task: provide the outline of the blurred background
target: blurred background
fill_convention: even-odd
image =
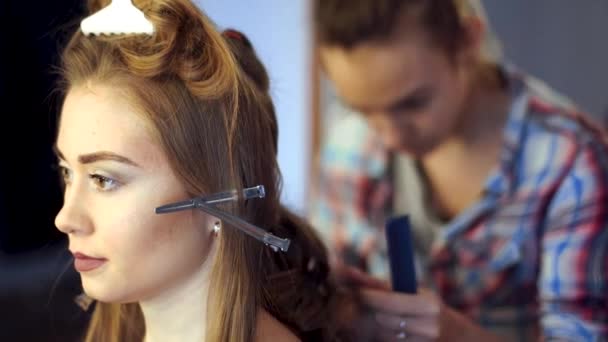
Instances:
[[[70,0],[38,1],[4,0],[0,2],[0,98],[2,104],[3,132],[0,143],[4,147],[0,164],[0,313],[0,341],[68,341],[76,339],[87,320],[87,313],[75,303],[74,297],[81,292],[78,277],[72,269],[65,248],[65,238],[54,229],[53,220],[62,202],[58,179],[52,167],[54,160],[51,148],[54,139],[58,102],[50,95],[55,79],[52,72],[67,31],[76,24],[83,10],[83,1]],[[325,81],[316,62],[309,18],[311,12],[307,0],[196,0],[220,28],[231,27],[242,31],[249,37],[269,71],[279,122],[279,161],[284,177],[283,202],[300,214],[306,213],[310,185],[314,178],[315,155],[327,129],[345,111]],[[604,126],[608,121],[608,45],[605,38],[608,31],[608,0],[573,1],[569,0],[484,0],[489,19],[501,43],[507,60],[569,96]]]
[[[199,4],[220,27],[233,27],[241,30],[249,36],[270,73],[272,85],[272,92],[279,117],[279,160],[285,179],[283,199],[293,210],[305,213],[310,177],[311,164],[318,146],[331,122],[345,111],[322,76],[314,57],[314,42],[311,35],[309,2],[305,0],[260,0],[254,1],[232,0],[198,0]],[[608,32],[608,1],[592,0],[574,2],[569,0],[482,0],[492,27],[500,41],[506,60],[540,79],[577,102],[583,110],[603,122],[608,119],[608,44],[605,36]]]

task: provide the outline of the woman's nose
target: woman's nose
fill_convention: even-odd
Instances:
[[[78,235],[89,234],[94,230],[87,212],[84,202],[74,188],[69,188],[65,190],[64,198],[64,202],[62,207],[55,219],[55,224],[58,230],[69,235]]]

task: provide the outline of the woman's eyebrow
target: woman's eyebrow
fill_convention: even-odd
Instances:
[[[88,154],[78,155],[78,161],[82,164],[88,164],[100,161],[113,161],[137,167],[141,167],[137,163],[130,159],[124,156],[117,154],[113,152],[105,151],[99,151]],[[61,159],[66,160],[63,154],[57,146],[55,145],[53,149],[56,155]]]

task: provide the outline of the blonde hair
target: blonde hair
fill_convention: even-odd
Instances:
[[[343,296],[330,279],[326,250],[311,228],[280,205],[279,199],[281,178],[276,159],[276,120],[267,85],[259,85],[260,74],[268,79],[259,62],[255,76],[247,71],[255,55],[252,49],[244,54],[242,44],[227,41],[197,7],[187,0],[135,0],[136,4],[155,25],[156,33],[152,36],[114,36],[86,37],[79,30],[73,34],[62,56],[62,89],[65,95],[71,88],[90,82],[106,84],[120,90],[140,109],[152,135],[167,155],[170,165],[192,196],[260,184],[266,187],[266,197],[263,201],[247,202],[241,201],[227,209],[245,219],[278,235],[292,239],[292,246],[287,254],[276,254],[260,243],[229,227],[222,229],[217,244],[217,257],[213,259],[208,305],[213,311],[207,324],[206,341],[250,341],[255,333],[258,309],[265,309],[299,336],[314,336],[321,340],[332,340],[341,328],[335,318]],[[146,332],[141,309],[137,303],[123,304],[97,302],[86,336],[88,342],[141,341]],[[110,0],[93,0],[88,5],[91,13],[107,5]]]

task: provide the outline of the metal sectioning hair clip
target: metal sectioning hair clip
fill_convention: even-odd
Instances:
[[[129,34],[145,34],[152,35],[154,32],[154,25],[144,15],[142,11],[133,5],[132,0],[112,0],[108,6],[93,14],[81,21],[80,28],[85,35],[94,34],[92,35]]]
[[[156,214],[163,214],[192,209],[199,209],[209,214],[222,220],[239,229],[246,234],[262,242],[271,248],[276,252],[280,250],[284,252],[288,250],[290,243],[290,239],[281,238],[274,235],[261,228],[250,223],[236,216],[215,207],[216,204],[238,200],[238,195],[236,190],[234,190],[210,195],[209,196],[199,197],[188,200],[169,204],[161,206],[155,209]],[[254,187],[243,189],[243,195],[244,199],[262,198],[266,196],[264,186],[259,185]]]

